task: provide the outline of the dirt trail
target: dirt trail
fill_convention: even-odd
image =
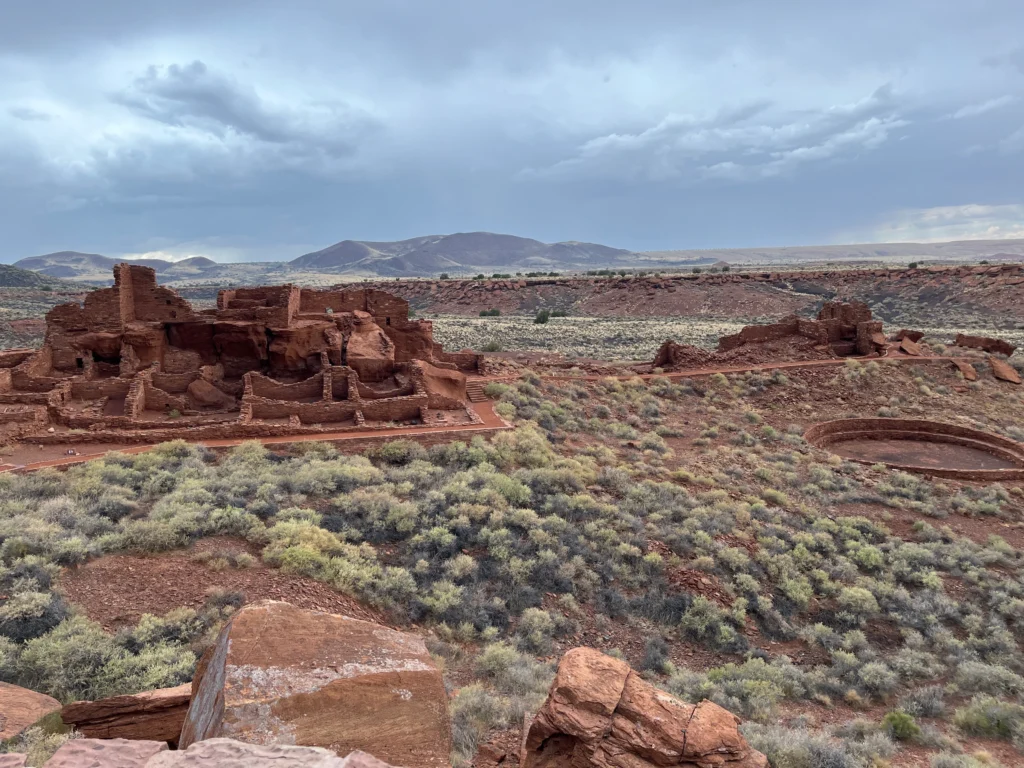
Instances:
[[[211,448],[230,448],[257,438],[263,445],[277,445],[304,442],[337,442],[412,437],[423,435],[453,433],[453,439],[464,433],[483,433],[512,428],[494,410],[492,401],[485,400],[469,404],[483,421],[479,424],[411,427],[352,432],[341,432],[253,438],[198,440],[194,443]],[[716,374],[742,373],[772,370],[841,367],[851,360],[868,361],[882,359],[908,363],[951,361],[964,358],[945,356],[916,356],[890,355],[884,358],[849,358],[803,361],[791,361],[674,371],[657,374],[596,375],[576,375],[544,374],[543,379],[561,381],[596,381],[609,378],[650,380],[654,378],[680,379],[712,376]],[[107,444],[79,445],[84,450],[95,448],[95,452],[49,460],[19,464],[11,458],[8,465],[0,465],[0,471],[32,471],[45,468],[67,466],[101,458],[114,449]],[[492,381],[507,381],[517,378],[518,374],[470,377],[469,381],[478,385]],[[139,454],[152,449],[157,444],[142,444],[116,450],[129,454]]]
[[[275,436],[262,438],[214,439],[192,441],[196,444],[211,448],[224,448],[233,447],[255,439],[265,445],[288,444],[303,442],[341,442],[353,440],[373,440],[409,437],[430,434],[457,433],[484,433],[512,428],[494,411],[493,402],[488,400],[471,404],[472,409],[481,417],[482,423],[476,424],[392,428],[367,431],[328,432],[312,434]],[[84,451],[76,455],[44,461],[16,464],[13,457],[7,460],[12,463],[3,466],[0,471],[32,471],[45,468],[67,466],[101,458],[111,451],[134,455],[151,450],[157,443],[114,448],[108,444],[79,444],[75,448]],[[91,448],[94,452],[88,453]]]

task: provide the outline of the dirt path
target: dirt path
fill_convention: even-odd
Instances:
[[[486,400],[470,404],[483,421],[479,424],[411,427],[352,432],[340,432],[254,438],[196,440],[196,444],[212,448],[230,448],[255,439],[265,445],[277,445],[304,442],[343,442],[353,440],[368,440],[402,438],[431,434],[453,434],[453,439],[462,433],[488,432],[512,428],[494,410],[492,401]],[[657,374],[591,375],[542,374],[543,379],[561,381],[596,381],[609,378],[650,380],[656,378],[678,379],[704,377],[721,374],[816,368],[842,367],[851,359],[869,362],[880,359],[902,362],[951,362],[958,359],[971,360],[967,358],[944,356],[915,356],[891,355],[884,358],[848,358],[806,361],[789,361],[675,371]],[[8,459],[9,464],[0,464],[0,471],[32,471],[45,468],[67,466],[101,458],[113,450],[133,455],[149,451],[157,444],[145,444],[114,448],[108,444],[95,443],[76,446],[83,451],[77,455],[42,461],[18,463],[14,456]],[[469,377],[470,382],[506,381],[517,378],[519,374]]]
[[[483,433],[512,428],[494,411],[493,403],[489,400],[471,404],[472,409],[482,418],[481,423],[475,424],[394,428],[362,431],[328,432],[311,434],[274,436],[261,438],[213,439],[192,441],[196,444],[211,448],[224,448],[233,447],[256,439],[264,445],[289,444],[304,442],[343,442],[353,440],[378,440],[410,437],[428,434],[444,434]],[[133,445],[129,447],[114,447],[109,444],[97,443],[76,444],[77,455],[36,462],[17,463],[15,457],[8,458],[9,464],[0,466],[0,471],[32,471],[50,467],[67,466],[101,458],[111,451],[134,455],[149,451],[159,443]]]

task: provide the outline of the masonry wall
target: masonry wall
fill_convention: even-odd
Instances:
[[[13,369],[11,378],[14,389],[29,392],[48,392],[64,379],[52,376],[53,370],[53,352],[49,346],[44,345],[37,354],[17,366]]]
[[[341,291],[309,289],[301,289],[299,313],[309,313],[324,314],[328,308],[334,313],[348,313],[356,311],[368,311],[365,290],[347,290]]]
[[[384,389],[373,389],[361,381],[357,382],[357,389],[360,400],[376,400],[404,396],[408,396],[414,394],[415,390],[413,382],[411,380],[401,386]]]
[[[369,421],[381,421],[385,422],[417,419],[421,417],[422,409],[428,407],[426,394],[398,398],[364,402],[360,404],[360,409],[364,418]]]
[[[250,401],[252,419],[277,419],[296,416],[305,424],[340,422],[355,419],[358,408],[356,403],[333,401],[328,402],[304,403],[267,400],[254,398]]]
[[[769,325],[749,326],[744,327],[739,333],[721,337],[718,346],[718,351],[728,351],[747,344],[768,342],[798,334],[799,320],[796,316],[788,316],[778,323]]]
[[[462,371],[478,372],[485,356],[470,352],[449,352],[444,350],[440,344],[434,343],[431,361],[435,366],[442,367],[450,365]]]
[[[323,392],[323,374],[317,374],[297,383],[285,384],[257,372],[252,372],[247,375],[251,383],[252,394],[257,397],[269,399],[294,401],[311,397],[322,398]]]
[[[17,348],[11,349],[0,350],[0,369],[7,369],[15,367],[25,361],[38,351],[33,348]]]
[[[183,397],[172,394],[153,385],[151,377],[143,380],[144,398],[144,404],[145,410],[156,411],[167,411],[176,410],[181,413],[189,409],[188,401]]]
[[[200,373],[197,369],[187,373],[169,373],[157,371],[152,374],[152,380],[153,386],[172,394],[181,394],[187,391],[188,385],[200,377]]]
[[[126,397],[131,385],[131,379],[110,378],[97,380],[75,380],[71,382],[71,396],[76,399],[87,400],[92,400],[104,397]]]

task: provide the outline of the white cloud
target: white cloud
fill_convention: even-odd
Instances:
[[[950,119],[960,119],[979,116],[1012,104],[1018,99],[1011,95],[1004,95],[983,102],[965,105],[949,116]]]
[[[954,206],[944,206],[920,209],[908,209],[899,212],[882,224],[866,232],[841,235],[837,241],[850,242],[938,242],[958,240],[991,240],[1024,238],[1024,204],[1005,204],[995,205],[969,204]]]
[[[768,178],[789,173],[802,166],[875,149],[887,140],[891,132],[910,123],[900,116],[891,86],[884,85],[869,96],[850,103],[828,107],[785,111],[762,101],[709,116],[670,114],[651,127],[635,133],[613,133],[593,138],[580,145],[575,155],[545,168],[524,170],[523,176],[537,178],[601,178],[640,181],[719,179],[742,181]]]

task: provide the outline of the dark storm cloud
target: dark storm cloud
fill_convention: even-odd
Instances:
[[[1024,9],[1017,0],[914,0],[824,4],[808,0],[681,3],[676,0],[469,3],[464,0],[276,3],[262,0],[73,3],[69,0],[39,0],[10,8],[0,29],[0,227],[5,233],[0,260],[65,248],[112,252],[205,252],[215,257],[284,257],[347,237],[389,239],[428,233],[489,228],[549,239],[592,239],[632,248],[819,242],[892,233],[921,238],[949,232],[1012,233],[1022,195],[1017,180],[1024,169],[1024,50],[1018,40]]]
[[[302,105],[298,107],[276,107],[268,103],[250,86],[245,86],[221,74],[213,72],[200,60],[183,66],[175,64],[164,67],[150,66],[144,76],[136,79],[132,85],[112,97],[113,101],[144,117],[175,127],[193,126],[221,137],[231,131],[260,141],[278,144],[301,143],[347,154],[353,149],[350,137],[353,133],[370,128],[371,121],[367,117],[357,115],[343,104]]]

